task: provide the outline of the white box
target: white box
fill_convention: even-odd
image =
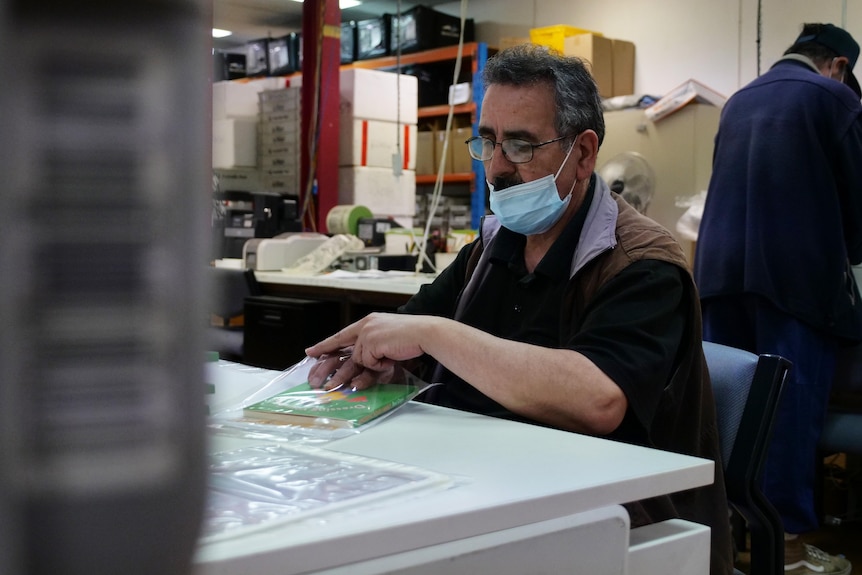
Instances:
[[[339,125],[339,166],[365,166],[387,168],[393,168],[393,155],[400,150],[401,156],[400,166],[402,170],[416,170],[417,125],[413,124],[400,124],[393,122],[357,119],[342,114]]]
[[[418,82],[415,76],[397,74],[390,72],[357,68],[349,68],[341,71],[340,76],[341,113],[357,118],[414,124],[418,123]]]
[[[231,118],[233,119],[213,120],[213,127],[212,163],[214,168],[257,167],[257,118]]]
[[[375,216],[396,215],[402,216],[413,215],[415,211],[415,172],[410,170],[402,170],[400,175],[394,175],[392,168],[364,167],[340,167],[339,172],[339,204],[353,204],[367,206]]]
[[[221,191],[239,191],[256,192],[260,190],[261,184],[260,172],[255,168],[241,168],[237,169],[215,169],[214,174],[218,180],[218,189]]]
[[[301,88],[291,87],[274,90],[264,90],[259,93],[259,111],[262,113],[285,112],[298,112],[301,108]]]
[[[252,117],[258,114],[258,87],[251,83],[244,83],[229,81],[213,82],[213,120],[221,120],[236,117]]]
[[[275,193],[300,195],[300,176],[299,165],[294,166],[284,166],[280,169],[268,169],[262,170],[261,178],[263,190]]]
[[[268,89],[275,89],[279,86],[276,78],[265,78],[258,80],[246,82],[234,81],[226,81],[214,82],[212,86],[213,92],[213,119],[218,120],[241,117],[256,117],[259,111],[259,92]]]

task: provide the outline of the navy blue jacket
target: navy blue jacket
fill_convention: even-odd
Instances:
[[[698,239],[693,271],[702,298],[747,293],[763,295],[787,313],[828,334],[853,340],[862,340],[862,303],[849,266],[862,262],[862,104],[852,91],[840,82],[819,75],[806,63],[793,59],[780,59],[769,71],[732,95],[723,109],[715,144],[713,170]]]

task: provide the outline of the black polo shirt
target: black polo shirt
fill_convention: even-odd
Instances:
[[[684,328],[686,304],[681,270],[667,262],[648,260],[633,263],[604,286],[584,312],[582,328],[578,333],[567,333],[565,318],[561,317],[570,280],[571,263],[594,191],[594,179],[583,205],[532,273],[527,272],[524,257],[525,236],[504,228],[500,229],[492,246],[488,286],[474,296],[462,319],[464,323],[500,337],[552,348],[569,348],[584,354],[624,390],[630,405],[628,416],[614,437],[637,443],[646,443],[643,430],[648,429],[663,389],[669,379]],[[431,284],[424,287],[399,310],[406,313],[440,315],[453,318],[458,295],[463,287],[471,246],[465,246],[451,265]],[[483,414],[524,421],[444,368],[435,381],[445,383],[426,392],[424,401]]]

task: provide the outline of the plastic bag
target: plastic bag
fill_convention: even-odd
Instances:
[[[397,368],[391,379],[366,390],[343,389],[328,391],[308,389],[308,373],[318,360],[307,357],[298,363],[272,377],[263,385],[249,386],[246,378],[244,395],[227,404],[222,402],[219,409],[211,411],[210,427],[218,432],[242,436],[297,441],[327,441],[356,434],[392,415],[405,404],[433,385],[422,380],[404,369]],[[251,406],[268,400],[282,403],[285,408],[284,417],[271,411],[261,415]],[[395,396],[387,403],[375,403],[384,397]],[[290,396],[281,395],[290,390]],[[345,357],[349,357],[349,351],[345,351]],[[303,416],[300,412],[312,414]]]
[[[200,544],[206,544],[237,536],[241,536],[288,522],[304,520],[311,517],[324,522],[326,518],[338,519],[333,514],[340,511],[349,512],[349,507],[374,502],[389,504],[418,495],[432,489],[445,489],[453,485],[448,476],[407,465],[337,452],[306,445],[279,444],[249,446],[214,454],[211,458],[208,495]]]
[[[677,198],[675,203],[677,207],[685,207],[687,209],[678,220],[676,224],[676,230],[682,238],[691,241],[697,241],[700,223],[703,215],[704,206],[707,193],[706,191],[702,191],[694,196],[683,197]]]

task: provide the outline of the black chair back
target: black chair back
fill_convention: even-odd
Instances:
[[[703,346],[715,399],[727,494],[730,503],[746,521],[751,535],[751,572],[760,575],[783,573],[784,557],[783,526],[779,515],[762,493],[760,482],[761,470],[771,435],[776,410],[786,375],[791,366],[791,361],[776,355],[757,355],[740,349],[704,341]]]

